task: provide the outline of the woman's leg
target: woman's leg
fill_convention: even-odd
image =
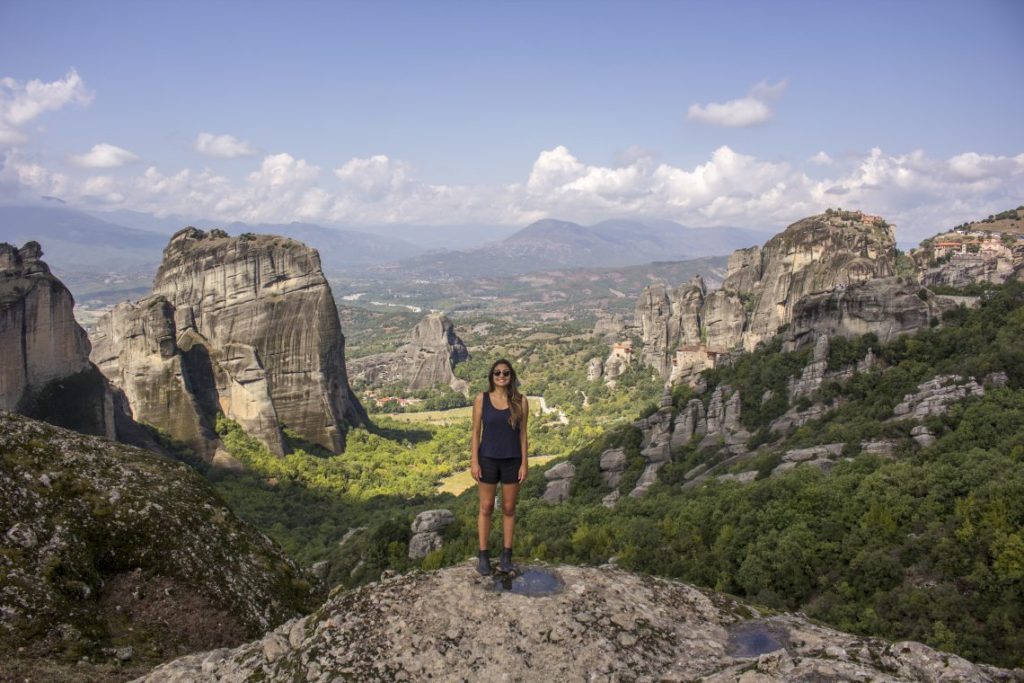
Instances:
[[[497,484],[491,484],[480,482],[478,485],[479,507],[478,522],[478,537],[479,543],[478,548],[481,550],[487,550],[489,546],[489,537],[491,528]]]
[[[519,487],[519,483],[514,484],[502,484],[502,510],[503,548],[506,549],[512,548],[513,538],[515,523],[515,515],[516,503]]]

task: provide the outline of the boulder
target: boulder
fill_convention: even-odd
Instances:
[[[844,443],[834,443],[804,448],[787,450],[783,456],[783,461],[796,463],[819,459],[833,459],[840,456],[845,445]]]
[[[413,521],[411,529],[414,534],[421,533],[441,531],[454,521],[454,515],[449,509],[435,509],[424,511],[418,514]]]
[[[604,374],[604,364],[601,358],[597,357],[590,359],[587,366],[587,380],[591,382],[600,381]]]
[[[413,559],[421,559],[431,552],[441,547],[443,543],[441,532],[454,521],[454,514],[448,509],[435,509],[421,512],[415,518],[411,527],[413,534],[410,539],[408,547],[408,558]]]
[[[898,445],[896,441],[889,439],[881,439],[877,440],[864,440],[860,444],[862,454],[869,454],[883,456],[891,456],[895,451]]]
[[[626,455],[623,449],[619,448],[617,449],[608,449],[601,454],[599,462],[599,467],[604,484],[610,488],[616,489],[621,479],[623,473],[626,467]]]
[[[919,447],[925,448],[935,443],[936,439],[934,432],[924,425],[918,425],[912,429],[911,434],[912,437]]]
[[[559,463],[545,472],[545,478],[548,482],[542,498],[545,502],[556,504],[568,500],[570,493],[572,480],[575,475],[575,466],[571,463],[567,461]]]

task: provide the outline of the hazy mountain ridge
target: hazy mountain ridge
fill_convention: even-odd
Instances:
[[[400,265],[413,274],[432,274],[453,278],[488,275],[501,276],[521,275],[538,271],[573,268],[631,266],[655,261],[686,260],[700,257],[726,254],[736,249],[760,244],[771,238],[771,233],[741,228],[689,228],[670,221],[618,219],[607,220],[590,226],[554,219],[543,219],[527,226],[503,240],[471,249],[430,254],[404,260]]]
[[[45,245],[47,260],[59,273],[108,273],[141,270],[155,272],[168,236],[188,225],[209,229],[223,227],[223,223],[206,220],[191,220],[176,216],[161,218],[138,212],[120,211],[109,215],[114,218],[139,224],[140,228],[128,227],[85,212],[61,206],[0,206],[0,241],[21,244],[34,239]],[[269,233],[300,240],[320,252],[322,266],[328,274],[394,261],[422,253],[424,249],[401,239],[301,222],[253,225],[235,221],[226,227],[233,233]]]

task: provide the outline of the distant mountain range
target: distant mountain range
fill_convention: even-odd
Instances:
[[[319,251],[323,269],[328,275],[423,254],[422,248],[398,239],[304,223],[250,225],[239,221],[228,225],[202,220],[190,220],[175,216],[162,218],[147,214],[127,211],[105,214],[138,227],[129,227],[60,205],[48,206],[0,206],[0,240],[21,246],[30,239],[40,242],[48,262],[58,273],[113,272],[150,270],[154,273],[171,234],[189,225],[205,229],[220,227],[235,235],[246,232],[276,234],[299,240]]]
[[[39,241],[54,271],[69,276],[93,273],[154,273],[170,235],[189,224],[204,229],[219,227],[234,235],[246,232],[276,234],[300,240],[319,251],[324,272],[331,277],[366,268],[385,267],[432,280],[493,275],[506,276],[563,268],[614,267],[727,254],[734,249],[764,243],[771,233],[731,227],[694,229],[669,221],[616,219],[585,226],[572,222],[548,219],[535,222],[510,235],[504,230],[477,229],[470,249],[425,251],[429,229],[423,227],[417,244],[394,237],[305,223],[271,224],[221,223],[178,216],[161,217],[126,210],[89,214],[56,202],[50,205],[0,206],[0,240],[20,246],[31,240]],[[480,232],[505,238],[480,245]],[[456,228],[449,227],[441,243],[452,243]]]
[[[659,261],[678,261],[707,256],[727,254],[736,249],[761,244],[771,237],[771,233],[757,230],[727,227],[713,228],[688,228],[672,221],[615,219],[604,221],[591,226],[546,218],[531,224],[505,239],[467,250],[435,252],[404,260],[401,265],[404,272],[455,278],[489,275],[509,276],[538,271],[566,268],[627,266]]]
[[[122,272],[155,269],[160,261],[162,251],[168,240],[166,236],[105,221],[83,212],[57,205],[51,206],[0,206],[0,241],[22,246],[29,241],[38,241],[43,249],[46,262],[61,276],[91,272]]]

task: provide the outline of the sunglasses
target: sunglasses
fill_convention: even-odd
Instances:
[[[510,370],[493,370],[493,376],[498,377],[508,377],[512,374]]]

